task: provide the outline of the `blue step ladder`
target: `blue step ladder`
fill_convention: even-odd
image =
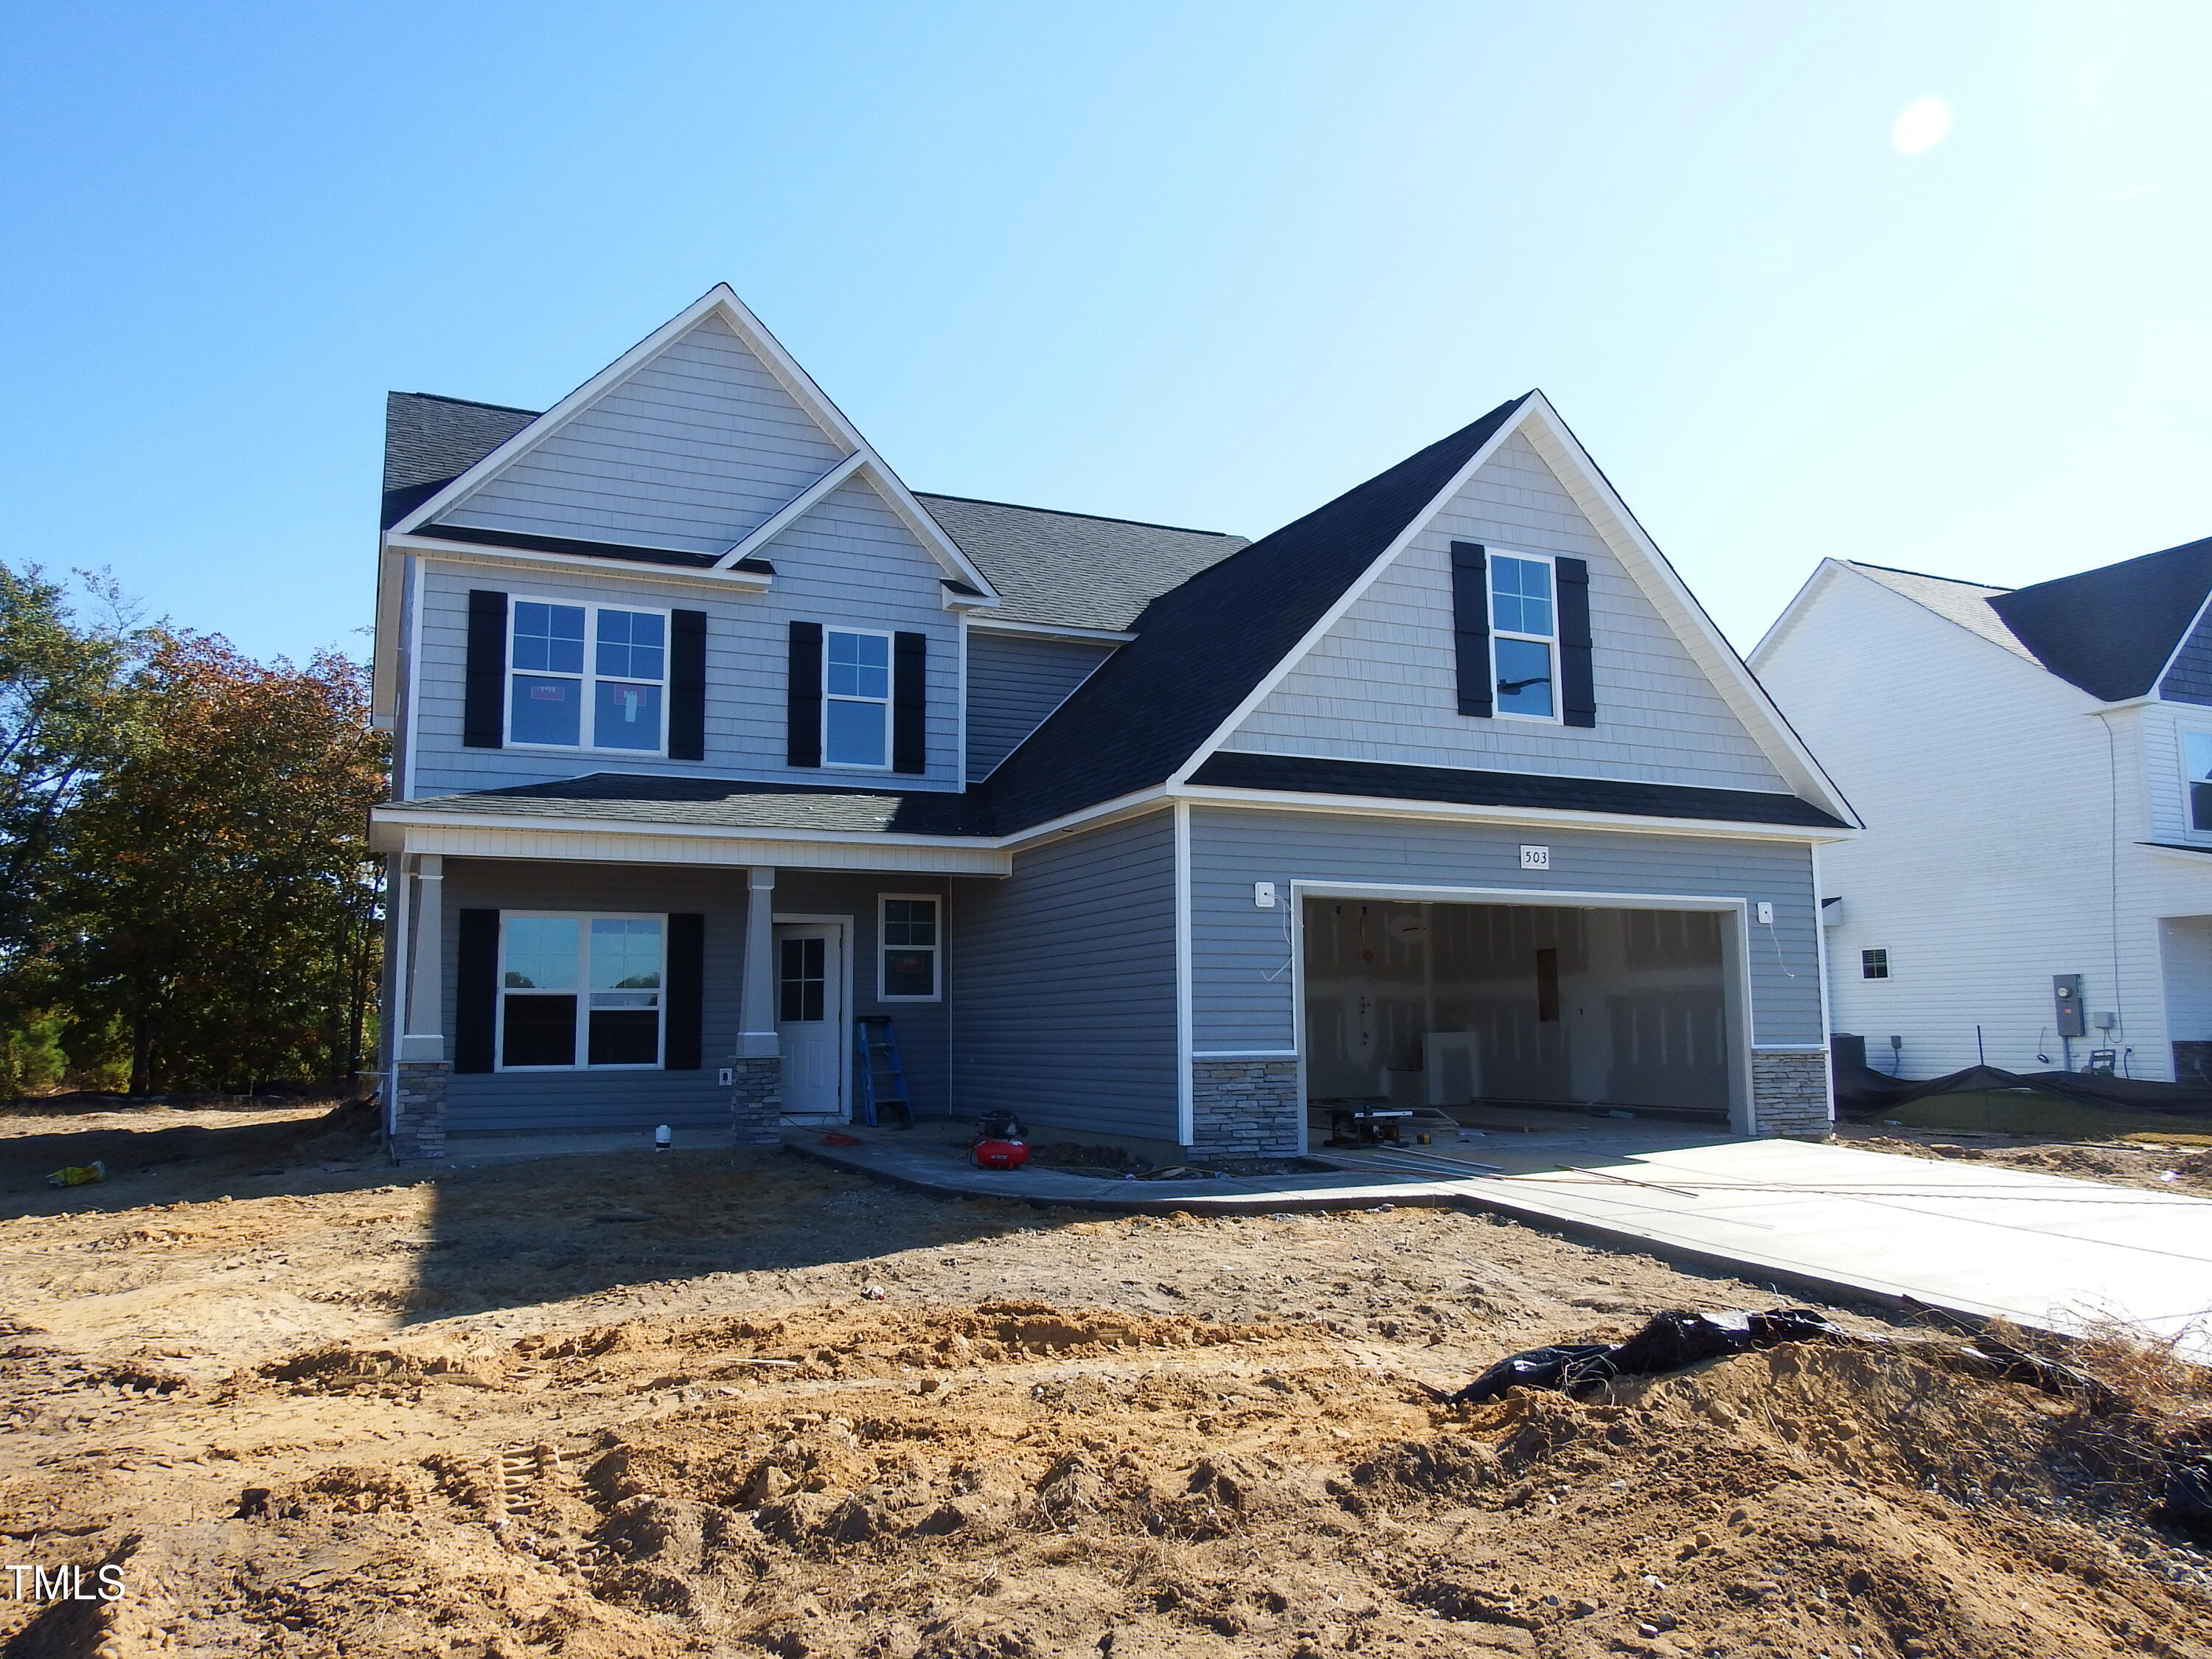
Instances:
[[[896,1127],[912,1128],[913,1113],[891,1017],[886,1015],[859,1016],[854,1022],[854,1052],[855,1121],[868,1127],[881,1127],[884,1112],[896,1113]]]

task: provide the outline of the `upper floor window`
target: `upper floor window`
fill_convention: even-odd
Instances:
[[[665,697],[667,678],[668,615],[663,612],[525,600],[512,605],[507,743],[659,754],[664,749]]]
[[[1553,564],[1547,560],[1494,552],[1489,556],[1493,661],[1497,695],[1495,709],[1499,715],[1550,720],[1556,718],[1555,679],[1556,613]]]
[[[500,1067],[657,1066],[662,1063],[662,1024],[665,927],[664,917],[504,913],[501,921],[498,1064]]]
[[[830,629],[825,630],[823,759],[829,765],[883,768],[890,764],[890,727],[891,697],[891,635],[883,633]]]
[[[1862,978],[1870,980],[1887,979],[1890,975],[1889,961],[1886,947],[1862,950]]]
[[[2191,830],[2212,834],[2212,732],[2189,731],[2183,733],[2184,759],[2186,778],[2186,816]]]

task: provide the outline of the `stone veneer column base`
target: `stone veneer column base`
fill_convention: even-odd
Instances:
[[[780,1139],[778,1125],[781,1109],[780,1057],[738,1058],[732,1060],[732,1126],[736,1144],[762,1146],[777,1145]]]
[[[1824,1050],[1753,1053],[1752,1059],[1752,1097],[1753,1133],[1761,1136],[1825,1139],[1833,1130],[1833,1112],[1830,1090],[1829,1058]]]
[[[396,1101],[391,1116],[386,1146],[396,1162],[441,1158],[445,1151],[447,1097],[452,1066],[445,1061],[399,1061],[396,1067]]]
[[[1300,1152],[1302,1109],[1297,1060],[1286,1058],[1202,1058],[1193,1061],[1193,1152],[1204,1158],[1270,1158],[1297,1155]]]

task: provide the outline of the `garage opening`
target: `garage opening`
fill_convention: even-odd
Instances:
[[[1307,898],[1304,913],[1307,1104],[1316,1109],[1351,1104],[1425,1106],[1519,1105],[1652,1111],[1727,1121],[1736,1072],[1723,913],[1709,911]]]

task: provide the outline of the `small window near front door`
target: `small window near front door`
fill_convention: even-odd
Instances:
[[[779,988],[779,1021],[783,1023],[818,1022],[825,1018],[826,939],[817,937],[787,938],[780,942]]]
[[[933,896],[883,897],[880,913],[880,999],[885,1000],[935,1000],[939,996],[939,913],[938,899]]]

